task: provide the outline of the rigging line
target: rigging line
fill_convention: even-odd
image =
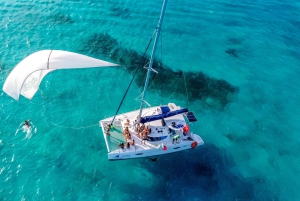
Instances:
[[[148,88],[148,92],[152,87],[153,85],[155,89],[154,82],[155,78],[157,77],[158,73],[156,73],[155,76],[151,81],[151,83],[149,87]]]
[[[162,36],[163,30],[161,27],[161,33],[160,37],[161,41],[161,63],[163,61],[162,58],[162,54],[163,56],[162,51],[162,45],[163,47],[162,43],[163,45],[162,40],[162,38],[163,34]]]
[[[132,78],[127,89],[126,88],[126,92],[125,92],[120,104],[119,105],[117,110],[115,114],[111,123],[112,125],[114,121],[116,116],[117,115],[122,104],[125,98],[132,83],[137,73],[140,68],[141,65],[145,58],[146,53],[150,45],[157,30],[158,29],[155,29],[150,40],[148,44],[140,61],[137,67],[136,68],[136,69]]]
[[[136,83],[135,81],[134,83],[138,91],[141,93],[141,90]],[[126,66],[123,66],[125,70],[126,70],[129,75],[131,75],[127,69]]]
[[[95,126],[99,126],[99,124],[95,124],[83,127],[67,127],[58,125],[48,120],[48,117],[46,115],[42,115],[45,117],[46,121],[47,121],[54,125],[58,127],[69,129],[83,129]],[[41,93],[43,97],[44,93],[43,91],[39,89],[39,90]]]
[[[221,153],[223,154],[216,152],[218,151],[215,151],[204,144],[203,147],[213,152],[218,155],[219,155],[224,158],[224,153]]]
[[[187,105],[189,109],[189,101],[187,89],[186,81],[184,72],[183,71],[184,82],[186,91],[187,99]]]
[[[158,94],[157,91],[157,89],[155,85],[154,81],[156,78],[158,74],[157,72],[152,80],[152,78],[150,78],[150,80],[151,84],[149,85],[148,90],[149,91],[152,87],[153,85],[156,94]],[[144,80],[146,80],[147,75],[146,74]],[[148,63],[146,65],[150,63],[148,61]],[[141,96],[140,94],[138,97]]]
[[[163,60],[162,56],[163,54],[162,53],[163,49],[163,45],[162,41],[163,37],[163,29],[161,26],[161,33],[160,37],[161,41],[161,64],[163,68]],[[162,93],[160,93],[161,101],[161,106],[163,103],[163,98],[162,87],[160,92]]]
[[[163,85],[161,83],[161,91],[160,89],[161,95],[161,103],[163,106],[163,101],[164,101],[163,97],[162,93],[163,95]]]
[[[182,70],[184,81],[186,91],[187,101],[187,105],[189,109],[189,100],[187,88],[185,76],[184,70],[183,72]],[[183,58],[181,57],[180,62],[181,60],[181,66],[183,63]],[[179,48],[180,54],[181,55],[182,55],[182,49]]]
[[[156,78],[158,74],[157,73],[153,79],[152,78],[151,84],[148,89],[149,92],[153,85],[153,87],[155,92],[159,97],[158,91],[157,93],[158,89],[157,89],[155,84],[154,81]]]
[[[89,125],[91,126],[79,127],[67,127],[58,125],[50,121],[49,120],[50,123],[58,127],[66,128],[67,129],[71,128],[72,129],[82,129],[91,127],[96,126],[100,125],[99,124]]]
[[[170,100],[172,96],[173,98],[174,94],[178,89],[178,85],[173,85],[174,89],[172,92],[170,90],[170,94],[168,98],[166,99],[169,100]],[[175,93],[175,95],[176,95],[176,94]]]

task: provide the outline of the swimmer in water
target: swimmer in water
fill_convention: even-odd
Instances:
[[[25,120],[24,124],[29,128],[30,126],[29,121],[31,120]]]

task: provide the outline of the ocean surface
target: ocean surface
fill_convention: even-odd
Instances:
[[[29,100],[22,97],[17,101],[0,91],[0,200],[193,200],[197,201],[226,200],[300,201],[300,106],[300,2],[290,0],[242,0],[238,1],[230,0],[169,0],[162,31],[162,35],[156,57],[163,65],[158,75],[166,76],[153,81],[146,99],[152,106],[173,102],[194,112],[198,119],[192,126],[192,130],[203,138],[205,144],[197,149],[161,156],[155,163],[146,158],[132,160],[109,162],[102,132],[98,125],[99,120],[114,115],[133,73],[130,67],[82,69],[55,71],[45,77],[33,99]],[[1,89],[7,76],[20,61],[31,53],[45,49],[57,49],[75,52],[124,65],[137,60],[144,51],[156,26],[162,4],[161,0],[148,1],[126,0],[113,1],[77,0],[30,0],[5,0],[0,2],[0,83]],[[139,103],[136,99],[142,91],[144,76],[140,75],[131,88],[119,112],[126,112],[138,108]],[[24,129],[23,121],[30,118],[32,125],[31,130]],[[198,81],[205,76],[205,82]]]

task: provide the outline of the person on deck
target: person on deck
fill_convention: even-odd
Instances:
[[[126,136],[127,139],[131,139],[131,135],[129,131]]]
[[[129,130],[128,127],[126,127],[123,132],[123,135],[126,142],[127,139],[131,139],[131,135]]]
[[[110,130],[114,128],[112,123],[107,124],[106,122],[105,124],[106,126],[105,131],[106,129],[106,134],[109,135],[110,135]]]
[[[119,143],[118,148],[119,146],[122,150],[124,147],[124,143]]]
[[[141,143],[144,144],[145,144],[146,139],[147,141],[147,136],[143,135],[142,138],[142,139]]]
[[[137,132],[138,131],[137,128],[138,123],[137,120],[134,120],[133,125],[134,131]]]
[[[145,124],[143,122],[142,125],[140,128],[140,132],[142,132],[145,128]]]
[[[123,131],[123,135],[124,135],[129,131],[127,126],[126,128],[125,126],[125,129]]]
[[[140,126],[138,122],[136,130],[136,134],[139,138],[140,136]]]
[[[174,136],[173,139],[173,144],[178,142],[178,140],[180,136],[178,134]]]
[[[130,145],[134,146],[135,141],[134,140],[134,139],[128,143],[130,143]]]
[[[127,141],[126,146],[127,149],[130,148],[130,143],[128,142]]]
[[[144,127],[146,128],[142,131],[141,135],[142,139],[142,142],[140,142],[145,144],[145,140],[149,139],[148,138],[148,136],[150,132],[147,126]]]
[[[125,124],[123,125],[128,126],[129,126],[130,122],[130,120],[128,118]]]

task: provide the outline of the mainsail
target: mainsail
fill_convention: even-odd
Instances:
[[[19,95],[22,94],[25,98],[31,99],[37,91],[42,80],[47,74],[55,70],[60,69],[83,68],[100,67],[119,66],[116,64],[90,57],[80,54],[59,50],[43,50],[34,53],[30,55],[20,62],[12,71],[7,78],[5,82],[3,87],[3,91],[13,98],[19,101]]]

